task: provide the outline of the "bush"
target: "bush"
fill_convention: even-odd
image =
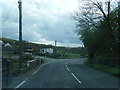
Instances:
[[[83,60],[85,61],[83,62],[85,65],[89,65],[90,64],[90,60],[89,59],[85,59],[87,60]]]
[[[15,62],[17,61],[13,62],[13,76],[18,76],[20,74],[19,69],[19,62]],[[25,61],[23,64],[22,62],[22,67],[23,71],[22,72],[24,73],[28,71],[30,69],[27,67],[27,63]]]
[[[29,60],[33,59],[32,55],[24,55],[23,58],[23,60]]]
[[[13,75],[15,76],[19,75],[20,71],[19,73],[19,62],[13,62]]]
[[[115,76],[116,76],[120,77],[120,66],[116,66],[112,67],[104,65],[97,64],[93,64],[92,67],[101,71],[104,72],[111,74]]]
[[[114,57],[96,57],[92,60],[94,60],[94,63],[99,64],[101,64],[109,66],[113,66],[113,67],[117,65],[118,65],[118,59]]]
[[[45,56],[52,58],[58,58],[59,56],[59,54],[48,54]]]

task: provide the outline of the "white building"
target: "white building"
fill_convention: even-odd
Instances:
[[[32,55],[32,52],[24,52],[25,55]]]
[[[47,53],[52,54],[53,52],[53,48],[40,48],[40,53],[45,54]]]
[[[5,47],[11,47],[13,46],[9,43],[7,43],[6,42]]]

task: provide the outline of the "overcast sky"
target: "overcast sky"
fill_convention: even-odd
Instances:
[[[43,44],[50,44],[54,45],[54,41],[57,40],[58,43],[57,44],[58,46],[75,47],[80,46],[82,43],[78,38],[75,33],[75,23],[73,19],[72,21],[72,13],[77,9],[78,5],[78,0],[22,0],[23,4],[23,26],[23,40],[32,41],[30,42],[35,42]],[[2,36],[7,38],[18,39],[18,1],[16,0],[2,0],[0,3],[2,7]]]

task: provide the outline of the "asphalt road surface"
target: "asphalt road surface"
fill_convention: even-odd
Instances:
[[[88,67],[82,64],[84,59],[67,59],[65,60],[59,60],[52,62],[49,63],[40,68],[32,74],[32,75],[15,87],[16,88],[118,88],[118,78],[105,73],[99,71],[92,68]]]

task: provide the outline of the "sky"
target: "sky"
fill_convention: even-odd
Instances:
[[[78,0],[22,0],[22,12],[23,30],[22,28],[23,34],[23,40],[43,44],[49,44],[54,45],[56,39],[57,41],[57,46],[73,47],[77,47],[82,45],[82,43],[77,36],[75,32],[75,22],[72,18],[72,13],[73,15],[74,11],[78,9]],[[1,22],[2,20],[2,37],[4,37],[18,40],[19,35],[18,24],[19,20],[18,19],[18,13],[19,15],[18,8],[18,0],[1,0],[0,2],[2,11],[0,15],[2,18]]]

